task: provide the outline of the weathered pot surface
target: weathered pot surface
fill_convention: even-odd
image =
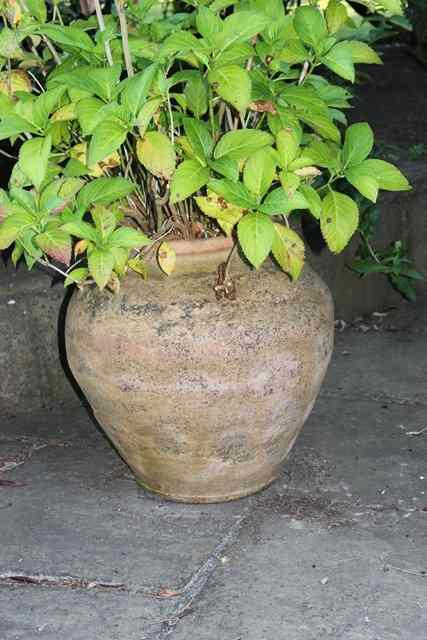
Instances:
[[[247,269],[236,255],[231,273],[236,284],[237,300],[217,300],[213,291],[217,266],[227,257],[230,247],[229,239],[209,240],[177,243],[177,269],[173,277],[155,276],[145,281],[131,274],[123,281],[119,295],[90,288],[75,292],[68,310],[66,329],[67,350],[70,367],[90,403],[98,421],[141,483],[150,490],[171,499],[192,502],[215,502],[235,499],[258,491],[276,478],[287,455],[312,408],[327,369],[333,346],[333,308],[329,290],[308,265],[295,285],[272,264],[256,272]]]

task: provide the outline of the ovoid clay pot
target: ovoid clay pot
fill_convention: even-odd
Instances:
[[[231,273],[236,285],[236,300],[217,300],[213,291],[218,265],[226,260],[231,247],[230,239],[171,242],[177,252],[177,268],[171,277],[162,276],[154,270],[148,281],[132,275],[124,279],[119,294],[115,295],[89,287],[74,293],[67,313],[66,340],[69,366],[87,398],[99,423],[144,487],[173,500],[192,502],[211,502],[231,500],[256,492],[274,480],[314,404],[329,362],[333,346],[333,308],[328,288],[308,265],[297,283],[292,283],[286,275],[272,264],[257,271],[249,270],[236,254],[233,259]]]

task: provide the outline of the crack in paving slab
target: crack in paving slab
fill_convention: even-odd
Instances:
[[[20,572],[9,571],[0,574],[0,583],[11,585],[16,583],[23,586],[34,585],[46,587],[61,587],[75,589],[81,589],[94,590],[92,589],[129,591],[125,584],[121,583],[116,583],[102,582],[85,578],[81,578],[73,576],[30,575]]]
[[[152,622],[152,626],[160,625],[160,628],[151,633],[145,634],[140,640],[162,640],[172,634],[179,622],[183,617],[191,612],[191,608],[206,586],[211,577],[222,564],[222,558],[225,550],[238,541],[239,535],[249,514],[245,514],[237,519],[212,552],[199,568],[194,572],[181,591],[182,597],[178,600],[170,613],[164,619]]]
[[[427,400],[424,402],[420,400],[416,400],[409,398],[401,397],[385,394],[371,394],[363,392],[352,393],[336,391],[326,388],[320,392],[319,397],[339,399],[354,401],[361,400],[366,400],[378,403],[382,403],[395,404],[403,406],[416,407],[422,407],[427,406]]]
[[[246,514],[241,516],[230,526],[214,549],[210,552],[205,560],[191,575],[183,587],[179,589],[171,589],[163,588],[153,592],[142,588],[133,589],[123,583],[104,582],[71,576],[37,575],[28,575],[22,572],[15,572],[11,571],[0,573],[0,583],[10,587],[14,586],[34,588],[62,588],[75,591],[122,592],[165,601],[173,602],[173,606],[164,612],[166,616],[146,622],[146,630],[141,631],[140,640],[163,640],[171,635],[181,619],[192,611],[192,606],[206,586],[210,578],[222,564],[224,552],[238,540],[240,532],[248,515]]]

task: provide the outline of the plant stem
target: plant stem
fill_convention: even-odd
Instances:
[[[167,104],[170,121],[170,127],[171,141],[173,145],[175,140],[174,124],[173,113],[171,105],[170,96],[168,90],[167,97]]]
[[[61,64],[61,59],[57,51],[51,41],[44,35],[43,34],[42,38],[52,55],[56,64],[59,65]]]
[[[224,280],[226,283],[229,278],[229,272],[231,264],[231,261],[237,247],[237,241],[233,246],[226,261],[224,271]]]
[[[368,250],[375,262],[376,262],[381,265],[381,261],[378,257],[368,239],[365,234],[362,230],[359,230],[359,232]]]
[[[7,85],[9,98],[13,97],[12,96],[12,90],[11,73],[12,69],[11,68],[11,61],[9,57],[7,60]]]
[[[44,93],[45,89],[44,88],[38,80],[36,76],[29,70],[27,70],[28,75],[32,78],[35,83],[37,84],[41,91],[41,93]]]
[[[124,9],[123,0],[114,0],[114,2],[117,12],[119,20],[122,39],[123,54],[124,54],[126,68],[128,77],[132,77],[134,74],[128,36],[128,31],[126,17]]]
[[[100,0],[94,0],[96,15],[100,32],[102,33],[105,32],[105,24],[100,3]],[[109,42],[105,39],[104,46],[108,64],[111,66],[113,65],[113,62],[111,50]]]
[[[46,260],[40,258],[36,261],[46,267],[50,268],[64,277],[67,278],[68,274],[68,273],[63,271],[59,268],[52,264]]]

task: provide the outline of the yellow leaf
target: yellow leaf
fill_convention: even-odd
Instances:
[[[52,116],[51,120],[52,122],[63,121],[73,120],[77,118],[76,105],[75,103],[70,103],[57,110]]]
[[[120,157],[117,151],[111,154],[98,163],[89,168],[89,175],[93,177],[100,177],[104,175],[105,169],[108,169],[116,167],[120,165]],[[76,159],[86,166],[87,154],[87,143],[83,142],[73,146],[70,150],[70,157]]]
[[[284,271],[290,275],[296,281],[299,277],[303,268],[305,259],[305,248],[303,240],[299,237],[297,233],[291,229],[280,224],[274,223],[275,233],[272,248],[272,252],[274,257]]]
[[[211,218],[214,218],[227,236],[231,236],[232,231],[234,227],[243,215],[244,209],[230,204],[227,202],[221,196],[209,191],[207,197],[196,197],[195,199],[199,207],[204,214]]]
[[[8,72],[4,72],[0,73],[0,93],[9,95],[9,87],[12,94],[14,94],[19,91],[24,92],[31,92],[32,90],[31,80],[29,76],[25,71],[18,69],[11,71],[10,81],[8,77]]]
[[[128,261],[128,267],[134,271],[135,272],[142,276],[143,279],[147,279],[148,275],[148,268],[145,262],[140,257],[136,257],[131,259]]]
[[[166,180],[170,179],[175,170],[176,158],[174,148],[168,137],[163,133],[155,131],[150,131],[145,134],[144,138],[138,140],[137,145],[137,156],[142,165],[153,174]]]
[[[159,265],[163,272],[169,275],[174,271],[176,264],[176,252],[168,243],[164,242],[160,246],[158,252],[158,259]]]
[[[10,25],[14,26],[18,25],[22,18],[22,13],[21,8],[16,0],[6,0],[5,5],[5,14]]]
[[[88,240],[83,239],[81,240],[80,240],[75,244],[74,251],[75,256],[77,256],[85,252],[89,244]]]

